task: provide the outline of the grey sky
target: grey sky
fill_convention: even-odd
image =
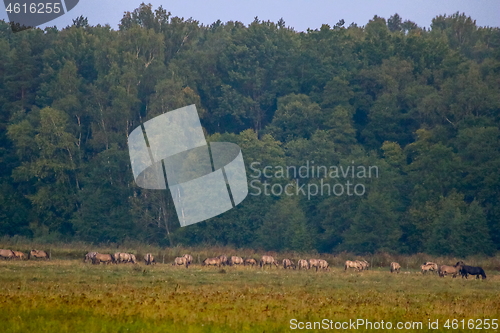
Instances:
[[[270,20],[276,23],[282,16],[288,26],[294,27],[298,31],[304,31],[308,28],[317,29],[323,24],[333,25],[343,18],[348,26],[352,21],[360,25],[365,25],[375,15],[387,18],[397,12],[404,20],[408,19],[423,27],[429,27],[433,18],[440,14],[452,14],[458,11],[472,17],[479,26],[500,27],[500,0],[476,0],[472,1],[458,0],[438,1],[440,0],[406,1],[398,0],[382,1],[356,0],[352,1],[316,0],[309,1],[303,0],[268,0],[246,1],[222,0],[176,0],[164,1],[151,0],[143,2],[152,3],[154,9],[161,5],[175,16],[187,18],[191,17],[203,24],[210,24],[219,19],[224,22],[231,20],[238,21],[248,24],[257,16],[262,20]],[[79,4],[67,14],[50,22],[45,25],[61,28],[71,24],[73,19],[81,15],[88,18],[90,25],[104,24],[109,23],[112,28],[116,29],[124,11],[132,11],[140,5],[141,0],[123,0],[119,1],[103,0],[80,0]],[[0,11],[0,19],[8,20],[6,12],[3,7]]]

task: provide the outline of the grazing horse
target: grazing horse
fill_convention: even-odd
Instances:
[[[310,266],[308,261],[303,259],[300,259],[298,262],[299,270],[303,268],[304,269],[310,269]]]
[[[116,252],[118,253],[111,254],[112,260],[112,262],[116,264],[121,263],[125,263],[130,262],[131,259],[130,254],[126,253]]]
[[[222,263],[221,259],[218,257],[214,257],[216,258],[209,258],[205,259],[202,263],[202,266],[208,266],[212,265],[220,267]]]
[[[353,261],[356,263],[360,271],[361,270],[367,270],[369,266],[369,263],[365,260],[362,261],[358,260]]]
[[[240,265],[244,263],[242,258],[237,256],[231,256],[230,260],[229,262],[230,266],[236,265]]]
[[[322,267],[320,267],[321,263],[320,265],[320,259],[309,259],[309,265],[311,268],[316,267],[316,272],[319,270],[317,269]]]
[[[129,254],[130,258],[129,262],[133,263],[131,264],[136,264],[137,262],[136,256],[133,254]]]
[[[218,258],[221,260],[221,264],[224,266],[228,265],[228,259],[226,255],[219,255],[221,256],[217,257]]]
[[[193,257],[192,256],[188,254],[184,254],[183,257],[186,258],[186,259],[188,263],[188,265],[191,265],[193,261]]]
[[[156,264],[156,262],[152,254],[151,253],[147,253],[144,257],[145,264],[148,265]]]
[[[271,268],[273,264],[278,268],[278,264],[276,260],[271,256],[263,255],[260,261],[260,267],[265,267],[268,263],[270,267]]]
[[[354,269],[359,271],[363,269],[363,268],[358,262],[354,261],[347,260],[345,263],[345,271],[349,268],[354,268]]]
[[[187,269],[189,265],[189,264],[187,259],[184,257],[176,257],[173,264],[171,265],[176,266],[178,266],[185,265]]]
[[[115,258],[116,261],[120,263],[127,263],[131,261],[131,255],[127,253],[118,253],[118,259]],[[115,256],[117,255],[116,253]]]
[[[426,274],[424,273],[431,271],[437,273],[438,271],[438,265],[435,263],[431,262],[427,262],[422,265],[421,266],[421,270],[422,274]]]
[[[472,266],[462,265],[460,272],[463,278],[465,275],[466,279],[468,279],[468,275],[475,275],[476,277],[477,280],[481,274],[482,279],[486,279],[486,275],[484,271],[481,267],[476,267]]]
[[[330,269],[329,265],[327,261],[322,259],[319,259],[319,264],[318,268],[320,268],[324,270],[330,271]]]
[[[456,265],[452,266],[443,265],[439,267],[439,275],[440,277],[444,277],[445,275],[450,274],[455,278],[462,268],[463,264],[464,265],[462,261],[458,261]]]
[[[11,259],[16,257],[14,252],[12,250],[0,249],[0,257],[6,259]]]
[[[133,263],[133,264],[137,263],[137,260],[134,254],[126,253],[114,253],[116,254],[112,255],[111,254],[113,263]]]
[[[118,253],[111,254],[112,260],[112,262],[116,264],[120,262],[121,261],[120,256],[121,253],[120,252],[116,252]]]
[[[102,262],[105,264],[108,264],[113,262],[112,256],[109,254],[104,254],[96,253],[96,255],[92,258],[92,262],[94,265],[99,264]]]
[[[16,259],[24,260],[26,258],[24,253],[19,251],[12,251],[14,254]]]
[[[296,269],[296,267],[293,261],[288,259],[283,259],[283,265],[284,269],[291,268]]]
[[[245,259],[243,263],[245,265],[243,266],[249,265],[253,268],[254,265],[257,265],[257,263],[255,259],[251,258],[246,258],[248,259]]]
[[[89,252],[85,255],[84,262],[85,263],[89,261],[93,261],[92,260],[95,256],[98,253],[96,252]]]
[[[316,267],[316,271],[318,271],[318,269],[326,270],[330,270],[329,265],[325,260],[321,259],[310,259],[309,262],[310,268]]]
[[[391,262],[390,267],[390,269],[391,273],[396,272],[399,274],[400,270],[401,267],[399,263],[395,262]]]
[[[44,251],[33,250],[32,249],[28,255],[28,259],[32,258],[30,257],[39,258],[46,258],[44,259],[49,260],[49,254]]]

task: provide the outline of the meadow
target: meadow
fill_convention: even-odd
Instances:
[[[201,249],[193,249],[195,264],[189,267],[173,267],[169,262],[172,251],[186,251],[190,249],[171,249],[166,263],[147,266],[142,262],[137,264],[105,265],[86,264],[72,252],[74,248],[59,248],[52,250],[51,261],[0,261],[0,332],[247,332],[279,332],[291,330],[290,321],[311,322],[324,320],[345,321],[360,319],[389,322],[423,322],[423,329],[406,331],[429,331],[427,322],[439,320],[439,331],[448,331],[443,325],[447,319],[465,320],[466,326],[469,319],[500,319],[500,276],[496,270],[486,270],[487,280],[440,278],[436,275],[423,275],[415,268],[406,268],[403,263],[401,274],[391,274],[386,267],[378,267],[362,272],[346,271],[333,258],[340,258],[332,255],[329,261],[332,267],[330,272],[241,267],[203,267],[196,263]],[[453,332],[471,331],[466,327]],[[224,249],[211,249],[206,251],[220,251]],[[363,327],[355,331],[366,331]]]

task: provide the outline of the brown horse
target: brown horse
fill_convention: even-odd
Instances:
[[[244,266],[248,265],[252,265],[250,266],[252,267],[257,264],[256,260],[252,258],[249,258],[245,259],[243,263],[244,265]]]
[[[424,274],[429,271],[437,273],[438,271],[438,265],[435,263],[431,262],[427,262],[422,265],[421,266],[421,270],[422,274]]]
[[[16,257],[14,252],[11,250],[4,249],[0,249],[0,257],[6,259],[12,259]]]
[[[185,266],[187,269],[189,265],[189,264],[187,259],[184,257],[176,257],[173,264],[171,265],[176,266],[186,265]]]
[[[310,266],[308,261],[303,259],[300,259],[298,262],[299,271],[301,269],[310,269]]]
[[[325,270],[330,271],[330,269],[329,265],[327,261],[322,259],[319,259],[319,266],[318,268]]]
[[[121,254],[120,252],[116,252],[118,253],[111,254],[112,260],[113,263],[117,264],[121,262]]]
[[[237,256],[231,256],[230,260],[229,262],[230,266],[236,265],[240,265],[244,263],[242,258]]]
[[[326,270],[329,269],[329,265],[325,260],[319,259],[309,259],[309,262],[310,268],[316,267],[316,272],[320,269]]]
[[[202,266],[208,266],[212,265],[220,267],[222,263],[220,258],[218,257],[214,257],[216,258],[209,258],[205,259],[202,263]]]
[[[400,272],[400,268],[401,268],[400,264],[396,262],[391,262],[390,267],[391,273],[395,272],[399,273]]]
[[[357,261],[353,261],[347,260],[345,263],[345,270],[347,270],[349,268],[354,268],[354,269],[359,271],[363,269],[363,268]]]
[[[445,275],[451,274],[455,279],[458,274],[459,274],[461,269],[464,264],[462,261],[458,261],[456,265],[452,266],[443,265],[439,267],[439,276],[442,277],[447,276]]]
[[[18,259],[22,260],[26,259],[26,257],[24,253],[19,251],[12,251],[14,254],[16,259]]]
[[[132,255],[128,253],[120,253],[120,258],[121,262],[126,263],[132,262]]]
[[[49,254],[44,251],[35,250],[31,250],[29,254],[28,255],[28,259],[32,258],[30,257],[39,258],[46,258],[44,259],[49,260]]]
[[[219,255],[221,256],[217,257],[218,258],[221,260],[221,264],[225,266],[228,265],[228,259],[226,255]]]
[[[319,265],[319,260],[317,259],[309,259],[310,268],[312,269],[314,267],[316,268],[316,272],[317,272]]]
[[[131,264],[136,264],[137,262],[136,256],[133,254],[129,254],[130,258],[130,261],[129,262],[133,263]]]
[[[264,267],[267,265],[269,265],[271,268],[273,264],[278,268],[278,264],[272,256],[263,255],[260,261],[260,267]]]
[[[92,258],[92,262],[95,266],[97,263],[97,265],[101,263],[101,262],[105,264],[109,264],[113,262],[113,259],[111,255],[109,254],[104,254],[96,253],[96,255]]]
[[[296,269],[296,266],[292,260],[288,259],[283,259],[283,265],[284,269],[291,268]]]
[[[365,261],[355,260],[355,262],[358,266],[361,269],[359,270],[364,270],[368,268],[369,264]]]
[[[358,264],[359,265],[361,266],[362,270],[367,270],[369,267],[370,266],[368,262],[365,260],[361,261],[357,260],[356,261]]]
[[[183,257],[186,258],[188,265],[191,265],[193,261],[193,257],[192,256],[188,254],[184,254]]]
[[[147,253],[144,257],[145,264],[148,265],[154,264],[156,263],[152,254],[151,253]]]
[[[138,263],[134,254],[126,253],[122,253],[118,252],[113,255],[111,255],[113,264],[114,263],[134,263],[132,264]]]
[[[118,252],[113,255],[112,254],[113,263],[127,263],[131,261],[131,256],[129,255],[131,254]]]

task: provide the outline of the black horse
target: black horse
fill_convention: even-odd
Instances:
[[[482,278],[482,279],[486,279],[486,275],[484,271],[481,267],[476,267],[463,265],[460,271],[463,279],[464,275],[467,279],[469,274],[471,275],[475,275],[477,280],[479,277],[480,274]]]

